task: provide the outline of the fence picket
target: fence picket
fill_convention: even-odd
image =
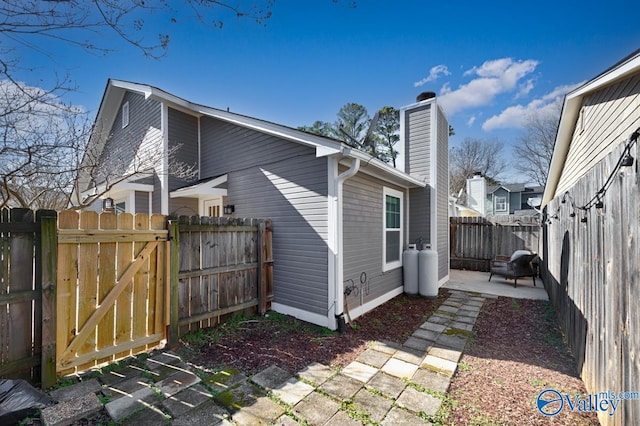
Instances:
[[[115,285],[116,279],[116,272],[114,259],[116,259],[116,248],[117,244],[114,242],[104,242],[100,244],[99,271],[99,276],[98,303],[102,304],[105,298]],[[111,306],[98,326],[98,335],[97,350],[100,351],[113,346],[115,342],[114,328],[115,318],[115,306]],[[117,229],[117,219],[115,213],[107,212],[101,214],[99,220],[100,229],[105,230],[112,230]],[[113,360],[113,357],[107,357],[96,360],[98,364],[108,361]]]
[[[98,275],[98,243],[82,243],[80,247],[78,258],[78,271],[79,285],[82,291],[78,291],[78,310],[77,325],[78,329],[82,327],[86,321],[95,310],[97,305]],[[99,228],[99,218],[97,213],[92,211],[85,211],[80,213],[80,229],[91,231]],[[94,330],[85,341],[78,351],[78,356],[95,351],[97,341],[96,336],[96,331]],[[84,370],[90,368],[95,364],[90,364],[79,366],[79,369]]]

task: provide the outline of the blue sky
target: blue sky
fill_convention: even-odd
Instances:
[[[169,29],[172,38],[168,54],[159,60],[149,59],[108,32],[102,35],[116,51],[105,56],[88,54],[80,49],[52,41],[41,41],[38,45],[54,54],[46,56],[28,49],[21,51],[22,66],[31,65],[33,69],[18,76],[29,85],[46,85],[56,74],[68,73],[79,89],[67,95],[66,100],[96,112],[108,77],[154,85],[188,100],[296,127],[318,120],[333,121],[339,108],[349,101],[365,105],[371,114],[384,105],[400,107],[414,102],[417,93],[435,90],[456,133],[449,142],[454,146],[466,137],[497,138],[505,143],[505,158],[510,159],[510,147],[520,133],[524,117],[533,110],[544,108],[569,88],[591,78],[640,47],[640,2],[627,0],[569,2],[559,1],[516,2],[512,1],[448,2],[359,0],[355,8],[328,0],[276,0],[266,27],[225,15],[223,29],[211,29],[179,17],[177,24],[169,24],[166,16],[155,16],[145,22],[151,35]]]

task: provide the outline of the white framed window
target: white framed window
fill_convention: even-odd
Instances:
[[[128,101],[123,104],[122,109],[122,128],[124,128],[128,126],[129,122],[129,103]]]
[[[403,217],[403,193],[386,187],[383,190],[383,245],[382,249],[383,255],[383,263],[382,268],[383,272],[403,266],[402,265]]]
[[[495,199],[495,210],[498,211],[505,211],[507,210],[507,206],[506,197],[502,196],[496,196]]]

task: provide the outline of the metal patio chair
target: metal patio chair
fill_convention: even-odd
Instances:
[[[535,277],[537,268],[533,265],[538,255],[527,250],[518,250],[509,257],[505,256],[497,256],[496,259],[490,261],[490,271],[489,282],[493,275],[497,275],[502,276],[508,279],[514,279],[514,289],[517,285],[517,278],[532,277],[533,279],[534,286],[536,286]]]

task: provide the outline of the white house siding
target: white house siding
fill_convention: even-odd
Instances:
[[[431,104],[426,105],[406,110],[405,115],[405,156],[406,172],[416,176],[429,177],[431,172],[431,163],[432,165],[431,152]]]
[[[172,108],[168,108],[168,141],[170,150],[175,152],[174,156],[170,158],[169,183],[169,191],[183,187],[198,180],[197,172],[191,179],[182,179],[174,176],[176,170],[171,170],[171,165],[174,161],[193,168],[197,171],[198,165],[198,118]]]
[[[344,273],[345,287],[355,284],[359,290],[351,293],[346,299],[350,310],[383,296],[394,290],[402,287],[402,267],[382,273],[383,251],[383,186],[405,193],[403,189],[383,182],[361,172],[343,183],[343,227]],[[405,196],[403,200],[403,215],[406,211],[407,201]],[[365,285],[361,283],[361,275],[364,271],[366,275]],[[405,216],[403,232],[406,233],[406,214]],[[403,241],[407,238],[403,233]]]
[[[586,97],[583,102],[582,111],[577,121],[568,155],[554,196],[561,195],[570,188],[621,142],[621,134],[623,140],[637,128],[640,106],[640,74],[633,77],[606,87]]]
[[[201,177],[206,178],[228,173],[228,203],[235,205],[235,217],[271,218],[273,222],[274,290],[275,303],[326,317],[328,304],[327,191],[327,158],[316,158],[314,149],[255,131],[207,117],[201,119]]]
[[[437,186],[437,204],[436,208],[437,214],[437,236],[436,249],[438,253],[438,277],[441,281],[449,275],[449,223],[448,206],[449,184],[449,160],[448,137],[449,127],[448,122],[439,107],[437,113],[438,128],[437,137],[437,168],[436,172]]]

